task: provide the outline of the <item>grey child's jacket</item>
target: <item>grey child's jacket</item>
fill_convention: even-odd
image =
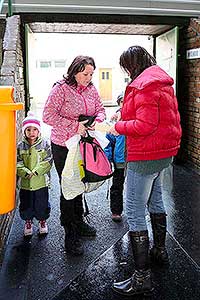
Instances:
[[[31,146],[25,138],[18,144],[17,151],[17,174],[20,178],[20,188],[23,189],[33,191],[45,187],[49,185],[50,172],[49,172],[52,166],[53,161],[52,156],[50,145],[48,141],[39,137],[35,143]],[[33,172],[37,174],[30,179],[26,177]]]

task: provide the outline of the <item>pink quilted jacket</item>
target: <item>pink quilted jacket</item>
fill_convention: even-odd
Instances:
[[[94,85],[90,85],[86,87],[81,87],[75,88],[68,85],[63,80],[56,83],[56,84],[52,89],[45,104],[43,114],[43,122],[51,126],[52,126],[51,135],[51,141],[55,144],[65,146],[65,142],[77,132],[78,126],[78,118],[80,114],[89,115],[96,115],[96,122],[102,122],[105,118],[105,110],[101,101],[98,93]]]

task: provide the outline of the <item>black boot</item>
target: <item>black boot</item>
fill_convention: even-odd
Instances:
[[[95,237],[96,235],[96,231],[95,227],[92,226],[87,223],[83,220],[79,221],[76,222],[77,228],[77,232],[79,236],[86,237]]]
[[[165,213],[161,213],[157,214],[150,213],[153,235],[154,243],[153,247],[150,251],[150,255],[152,262],[156,263],[160,265],[165,265],[169,264],[169,260],[167,251],[165,247],[166,233],[166,215]]]
[[[133,255],[135,263],[135,271],[131,278],[121,282],[116,282],[113,286],[114,291],[125,296],[130,296],[138,294],[148,294],[152,292],[151,272],[149,268],[148,260],[149,242],[148,235],[148,231],[141,231],[139,232],[129,232],[131,244],[132,245]]]
[[[122,220],[122,216],[121,216],[123,209],[123,190],[125,177],[124,174],[124,168],[120,169],[120,168],[115,167],[112,180],[112,185],[110,189],[110,209],[112,213],[112,220],[115,222],[121,222]]]
[[[66,226],[64,226],[65,234],[65,246],[66,252],[72,255],[78,256],[83,254],[84,252],[84,250],[83,245],[81,241],[78,237],[77,230],[77,228],[75,224],[70,224]]]
[[[85,222],[84,217],[84,216],[86,213],[87,216],[89,213],[89,211],[85,196],[83,200],[82,200],[82,195],[78,195],[74,200],[74,204],[75,218],[74,216],[75,223],[77,227],[77,233],[79,236],[86,237],[95,237],[96,235],[96,229],[92,226]],[[85,214],[84,215],[83,203],[83,201],[84,199],[85,209],[85,213]]]

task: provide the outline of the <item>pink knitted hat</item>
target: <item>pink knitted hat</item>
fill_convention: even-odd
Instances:
[[[41,131],[40,121],[35,117],[33,112],[29,111],[27,117],[23,120],[22,125],[22,129],[23,133],[24,133],[27,127],[31,126],[36,127],[39,131],[40,133]]]

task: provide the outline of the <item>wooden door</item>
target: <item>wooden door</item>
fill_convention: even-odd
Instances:
[[[100,96],[103,101],[112,101],[112,69],[110,68],[100,68],[99,71],[99,90]]]

